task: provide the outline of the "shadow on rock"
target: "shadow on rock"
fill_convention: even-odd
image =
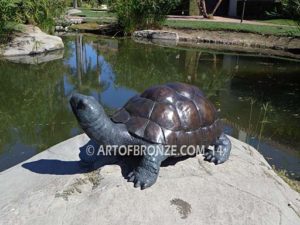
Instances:
[[[35,161],[22,164],[22,167],[31,171],[32,172],[40,174],[63,175],[70,175],[74,174],[87,173],[102,167],[106,165],[110,165],[114,164],[118,165],[121,162],[119,158],[115,156],[111,156],[101,155],[97,156],[97,151],[96,151],[99,147],[94,141],[90,140],[87,144],[79,148],[80,152],[79,155],[80,161],[65,161],[53,159],[42,159]]]
[[[89,141],[89,142],[79,148],[80,152],[79,155],[80,161],[65,161],[53,159],[42,159],[35,161],[22,164],[22,167],[32,172],[40,174],[61,175],[70,175],[75,174],[88,173],[94,170],[98,169],[107,165],[117,165],[121,167],[122,175],[125,179],[131,171],[138,166],[141,157],[135,156],[119,156],[98,154],[99,145],[92,140]],[[164,161],[161,166],[164,167],[175,165],[178,162],[183,160],[188,157],[180,157],[178,158],[170,158]]]

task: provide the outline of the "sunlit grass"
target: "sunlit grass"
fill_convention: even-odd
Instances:
[[[164,25],[168,27],[175,28],[187,29],[204,30],[209,30],[230,31],[250,33],[265,34],[280,36],[294,36],[300,37],[300,28],[293,26],[277,26],[259,25],[247,24],[218,22],[202,21],[198,21],[176,20],[167,20]]]
[[[271,19],[267,20],[256,20],[259,22],[269,23],[271,24],[282,25],[293,26],[297,26],[298,24],[298,22],[294,20],[290,19]]]
[[[85,17],[97,17],[95,18],[102,17],[115,17],[115,14],[107,11],[100,11],[89,9],[81,8],[79,9],[83,12],[81,13],[73,14],[75,15]]]
[[[273,165],[273,170],[288,184],[291,188],[300,193],[300,181],[296,180],[290,178],[286,171],[287,170],[280,170],[276,169]]]
[[[77,16],[83,17],[84,22],[89,23],[97,23],[102,24],[113,23],[117,21],[116,15],[113,13],[106,11],[100,11],[89,9],[84,8],[80,8],[80,10],[83,12],[72,15]]]

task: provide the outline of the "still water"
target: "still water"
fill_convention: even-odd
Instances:
[[[111,39],[102,37],[81,35],[64,38],[65,48],[63,58],[37,65],[18,64],[0,60],[0,172],[40,152],[57,143],[82,132],[78,126],[69,106],[68,100],[72,92],[76,91],[95,96],[103,105],[109,114],[123,105],[129,98],[152,85],[173,81],[179,81],[193,84],[201,88],[220,110],[220,114],[226,125],[225,129],[227,133],[257,148],[265,157],[269,163],[279,169],[284,169],[297,179],[300,179],[300,101],[300,62],[273,58],[214,52],[197,49],[166,47],[137,43],[127,39]]]

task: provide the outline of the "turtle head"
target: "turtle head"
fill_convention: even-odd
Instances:
[[[71,98],[70,102],[73,112],[75,115],[81,126],[90,126],[96,121],[103,116],[104,112],[103,108],[95,98],[91,96],[86,96],[78,93],[74,93]]]

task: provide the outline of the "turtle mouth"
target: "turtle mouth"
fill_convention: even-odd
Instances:
[[[85,96],[81,94],[76,93],[74,94],[73,94],[70,100],[71,108],[72,106],[73,111],[76,111],[81,109],[82,110],[86,107],[84,106],[88,103],[85,100]]]
[[[70,104],[72,108],[73,113],[75,114],[78,119],[81,119],[79,118],[78,117],[80,113],[80,111],[84,111],[87,107],[88,101],[87,103],[86,96],[76,93],[77,94],[73,94],[70,100]]]

